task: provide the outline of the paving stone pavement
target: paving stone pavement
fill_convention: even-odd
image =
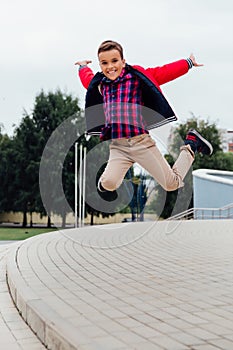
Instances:
[[[44,350],[45,348],[38,339],[21,317],[16,309],[9,293],[9,292],[6,280],[6,256],[11,246],[8,244],[0,247],[0,349],[5,350]]]
[[[129,223],[71,229],[47,234],[28,239],[11,248],[7,255],[7,274],[12,296],[23,317],[36,333],[39,338],[49,349],[112,350],[217,350],[233,350],[233,220],[219,220],[217,221],[192,221]]]

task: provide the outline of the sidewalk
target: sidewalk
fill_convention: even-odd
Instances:
[[[8,280],[12,295],[23,317],[34,330],[40,339],[49,349],[90,350],[140,350],[233,350],[233,220],[215,221],[191,221],[131,223],[98,226],[54,232],[28,239],[10,248],[7,257],[7,266]]]
[[[5,245],[5,244],[0,246],[0,335],[0,348],[3,350],[44,350],[45,348],[38,339],[35,335],[26,324],[19,314],[13,303],[11,298],[9,294],[8,287],[6,281],[6,256],[13,243]]]

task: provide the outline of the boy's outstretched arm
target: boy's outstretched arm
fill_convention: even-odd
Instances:
[[[87,89],[89,85],[90,82],[94,76],[94,74],[93,72],[87,65],[93,61],[89,60],[81,60],[76,62],[75,61],[75,65],[79,65],[79,76],[83,86]]]
[[[155,79],[158,83],[160,85],[164,84],[177,78],[185,74],[189,71],[190,68],[203,66],[203,64],[200,64],[196,62],[195,56],[191,53],[188,59],[182,59],[178,61],[172,63],[166,64],[162,66],[153,68],[148,68],[147,71],[151,74],[152,74]]]

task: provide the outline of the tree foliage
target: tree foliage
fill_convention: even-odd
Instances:
[[[12,210],[14,203],[15,189],[14,184],[16,180],[16,175],[13,170],[16,164],[15,158],[16,154],[13,142],[11,138],[6,135],[0,134],[0,184],[1,182],[0,191],[0,212],[8,211]]]
[[[32,112],[30,114],[25,111],[19,126],[15,129],[13,137],[9,137],[1,133],[2,129],[0,125],[0,179],[1,183],[0,194],[0,212],[16,211],[23,212],[23,226],[27,226],[27,213],[37,212],[42,216],[48,216],[48,226],[51,225],[50,215],[55,213],[62,217],[63,222],[63,226],[65,226],[67,212],[68,212],[67,206],[63,205],[64,199],[60,194],[59,190],[61,185],[70,209],[74,211],[75,157],[75,151],[74,142],[78,142],[78,153],[81,144],[87,148],[87,152],[99,143],[99,138],[93,137],[87,142],[84,132],[85,129],[83,113],[79,105],[78,99],[60,91],[45,93],[43,90],[36,96]],[[89,213],[93,216],[102,214],[103,216],[108,215],[100,211],[95,210],[86,203],[86,214]],[[41,171],[41,161],[48,171],[40,177]],[[45,201],[42,201],[40,189],[45,187],[44,197]],[[46,149],[47,159],[44,155]],[[61,178],[58,177],[62,174]]]

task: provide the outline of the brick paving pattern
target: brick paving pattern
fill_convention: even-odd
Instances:
[[[8,254],[7,270],[9,283],[13,297],[25,320],[29,323],[43,343],[51,349],[71,349],[128,350],[132,349],[149,350],[233,350],[233,222],[229,220],[218,221],[197,221],[130,223],[73,229],[43,235],[28,239],[21,243]]]
[[[38,339],[21,317],[16,309],[12,300],[10,296],[6,280],[6,257],[7,253],[10,248],[10,245],[4,246],[6,245],[0,247],[0,348],[3,350],[45,350],[45,348]]]

